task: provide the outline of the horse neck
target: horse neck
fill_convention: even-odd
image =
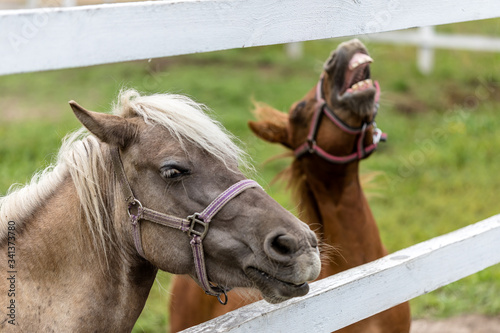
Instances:
[[[94,245],[89,227],[79,207],[80,202],[69,173],[57,189],[24,225],[26,226],[18,238],[20,257],[18,270],[19,280],[24,282],[20,303],[33,299],[50,300],[51,306],[67,309],[70,314],[60,318],[56,315],[52,319],[53,323],[48,326],[58,327],[62,330],[77,328],[84,331],[130,331],[143,308],[157,270],[149,264],[132,257],[117,255],[110,250],[105,256],[102,249]],[[26,318],[25,322],[44,321],[44,312],[49,313],[50,309],[40,309],[37,314],[42,318]],[[77,322],[80,317],[93,319],[82,324]],[[110,238],[117,239],[125,235],[115,234]]]
[[[354,162],[344,166],[328,166],[323,173],[318,166],[323,163],[301,163],[302,172],[305,177],[304,183],[299,189],[299,194],[303,208],[303,214],[310,225],[314,228],[319,226],[322,238],[325,243],[334,247],[337,256],[323,267],[322,273],[323,277],[331,275],[379,258],[385,255],[385,250],[381,242],[377,226],[361,186],[359,176],[359,162]]]

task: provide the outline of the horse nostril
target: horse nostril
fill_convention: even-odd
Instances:
[[[289,255],[295,253],[298,249],[298,243],[296,239],[296,238],[291,235],[285,234],[280,234],[273,238],[271,242],[271,246],[274,251],[275,252],[281,255]]]

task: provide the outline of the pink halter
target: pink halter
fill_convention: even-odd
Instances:
[[[232,199],[245,190],[254,187],[261,187],[258,183],[252,180],[246,179],[238,182],[227,189],[216,198],[200,213],[195,213],[184,219],[159,212],[143,207],[140,201],[136,199],[130,186],[124,171],[120,156],[119,148],[111,148],[111,155],[115,172],[128,206],[127,210],[132,224],[132,233],[136,249],[140,256],[146,259],[142,246],[139,221],[144,220],[180,230],[186,233],[191,238],[190,243],[193,253],[196,271],[199,283],[204,290],[209,295],[216,296],[221,304],[227,304],[227,292],[229,289],[223,286],[214,286],[209,280],[206,271],[202,242],[208,231],[210,221],[219,211],[223,207]],[[225,297],[224,301],[220,298],[223,293]],[[132,213],[134,207],[136,212]]]
[[[355,128],[350,126],[341,120],[328,106],[323,96],[322,91],[323,75],[316,87],[316,108],[306,142],[299,146],[294,152],[295,156],[299,158],[306,154],[315,154],[321,157],[330,163],[339,164],[346,164],[356,160],[360,160],[370,155],[376,148],[380,141],[386,141],[387,135],[377,128],[374,121],[378,108],[378,103],[380,92],[380,88],[377,81],[374,82],[376,88],[375,103],[375,110],[373,119],[369,122],[365,122],[359,127]],[[316,144],[316,137],[323,114],[324,114],[344,132],[354,135],[358,135],[357,146],[356,152],[345,156],[336,156],[328,153]],[[366,131],[370,126],[374,126],[373,143],[365,148],[363,145]]]

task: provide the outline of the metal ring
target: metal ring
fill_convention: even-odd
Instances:
[[[225,305],[226,305],[228,301],[228,297],[225,289],[223,289],[221,294],[217,295],[217,298],[220,304]],[[224,295],[224,299],[226,300],[222,301],[221,297],[222,293]]]
[[[134,198],[134,201],[128,205],[127,211],[128,215],[131,219],[134,218],[139,217],[139,216],[142,212],[143,208],[142,203],[138,200]],[[138,215],[136,216],[131,213],[131,207],[136,205],[137,204],[139,206],[138,211]]]
[[[311,155],[312,154],[315,152],[315,148],[317,144],[316,145],[316,141],[312,139],[308,139],[307,141],[308,147],[308,151]]]

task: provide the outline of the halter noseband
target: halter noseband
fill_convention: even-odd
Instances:
[[[224,191],[215,199],[200,213],[195,213],[184,219],[159,212],[144,207],[141,203],[134,195],[126,176],[121,159],[119,149],[114,147],[110,149],[114,170],[128,206],[127,211],[131,221],[132,227],[132,233],[136,249],[141,257],[145,258],[141,240],[140,226],[139,221],[144,220],[180,230],[187,233],[191,239],[190,244],[192,248],[197,276],[200,284],[206,294],[217,297],[220,303],[224,305],[227,304],[227,294],[228,288],[221,286],[214,286],[208,279],[206,271],[202,242],[208,231],[209,224],[211,220],[223,206],[246,189],[260,186],[257,182],[247,179],[237,182]],[[224,295],[224,300],[220,299],[222,294]],[[135,207],[136,213],[131,212]]]
[[[387,135],[377,128],[374,120],[378,110],[378,104],[380,89],[378,83],[374,81],[376,89],[375,102],[375,110],[373,118],[370,122],[365,122],[359,127],[351,127],[339,118],[327,104],[323,97],[322,88],[324,77],[322,76],[316,87],[316,107],[307,140],[294,151],[296,158],[299,158],[306,154],[315,154],[321,157],[330,163],[339,164],[346,164],[356,160],[360,160],[370,155],[376,148],[380,141],[386,141]],[[343,131],[350,134],[359,136],[357,141],[356,152],[345,156],[335,156],[325,151],[316,144],[316,137],[323,114],[324,114]],[[374,126],[373,141],[371,145],[364,147],[363,143],[367,130],[370,126]]]

